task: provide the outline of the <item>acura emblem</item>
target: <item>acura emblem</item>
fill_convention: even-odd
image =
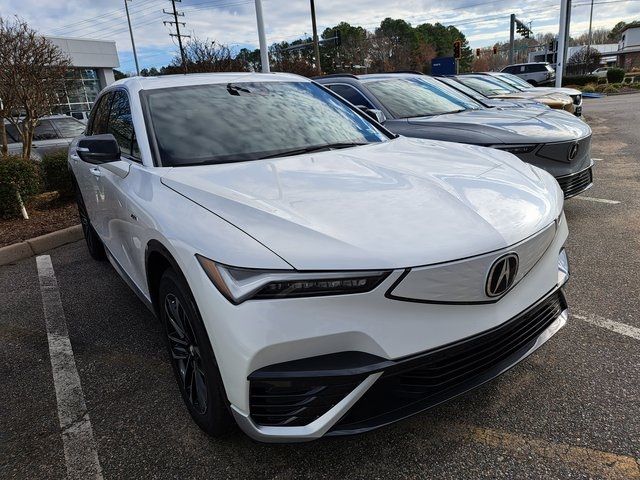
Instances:
[[[486,294],[490,297],[496,297],[501,295],[511,288],[514,282],[517,272],[519,263],[518,256],[514,253],[509,253],[497,259],[490,268],[487,278],[486,287]]]
[[[578,153],[579,147],[578,143],[574,143],[570,148],[568,156],[569,160],[571,160],[575,159]]]

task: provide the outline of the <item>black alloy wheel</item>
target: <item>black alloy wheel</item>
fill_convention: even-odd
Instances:
[[[159,286],[157,310],[165,330],[170,359],[181,395],[190,414],[199,427],[211,436],[218,437],[227,433],[234,424],[218,367],[209,339],[208,334],[185,278],[168,268],[162,275]]]
[[[204,414],[207,409],[207,383],[206,376],[202,367],[202,359],[200,355],[200,349],[192,325],[192,321],[179,300],[174,294],[170,293],[165,296],[164,307],[167,323],[166,333],[172,358],[177,368],[182,387],[187,394],[188,401],[193,409],[200,414]]]

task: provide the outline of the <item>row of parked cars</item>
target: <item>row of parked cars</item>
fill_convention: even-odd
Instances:
[[[552,109],[535,99],[565,94],[531,90],[531,97],[503,97],[501,93],[483,93],[465,76],[434,78],[419,74],[333,75],[312,80],[291,74],[218,73],[122,79],[103,90],[96,102],[84,133],[70,144],[68,159],[77,191],[77,203],[89,253],[96,260],[107,259],[164,327],[169,358],[184,402],[195,422],[212,437],[222,435],[235,424],[254,439],[267,442],[290,442],[366,432],[413,415],[483,384],[520,362],[552,337],[567,321],[567,303],[562,289],[570,274],[564,245],[569,231],[563,209],[564,198],[580,193],[591,184],[590,128],[567,107]],[[485,82],[503,82],[492,75],[474,75]]]
[[[365,75],[336,74],[317,78],[317,82],[327,87],[363,110],[371,112],[392,132],[409,137],[425,138],[486,146],[510,152],[526,162],[546,170],[556,178],[567,198],[578,194],[589,188],[593,182],[590,151],[591,131],[588,125],[580,119],[582,108],[581,92],[571,89],[557,89],[532,86],[515,76],[502,73],[472,74],[449,77],[433,77],[412,73],[393,73]]]

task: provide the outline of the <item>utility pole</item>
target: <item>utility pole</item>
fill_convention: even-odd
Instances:
[[[179,46],[183,71],[186,75],[188,73],[182,38],[190,38],[190,35],[182,35],[180,32],[180,25],[186,26],[186,22],[179,22],[177,17],[184,17],[184,12],[178,12],[176,8],[176,2],[180,2],[183,0],[171,0],[172,4],[172,11],[168,12],[163,9],[163,13],[174,17],[174,21],[163,21],[163,24],[175,25],[176,29],[176,33],[170,33],[170,36],[177,37]]]
[[[586,54],[586,58],[585,73],[590,73],[588,72],[589,66],[589,59],[592,40],[592,24],[593,14],[594,0],[591,0],[590,13],[589,29],[588,34],[588,38]]]
[[[570,22],[569,14],[571,7],[571,0],[561,0],[559,27],[556,71],[555,86],[558,88],[562,86],[562,82],[565,60],[566,41],[569,28],[569,20]]]
[[[261,59],[262,73],[269,73],[270,71],[268,51],[267,47],[264,23],[263,15],[262,6],[261,0],[255,0],[255,4],[257,25],[258,31]]]
[[[312,19],[313,39],[314,49],[314,53],[316,60],[316,69],[318,75],[322,75],[322,72],[320,60],[319,45],[319,41],[317,33],[316,17],[315,8],[315,0],[310,0],[311,15]]]
[[[514,64],[514,55],[515,35],[515,31],[516,15],[511,13],[510,20],[510,32],[509,49],[509,53],[508,58],[509,64]]]
[[[136,70],[138,76],[140,75],[140,71],[139,66],[136,50],[133,33],[130,18],[128,7],[128,1],[133,1],[131,0],[124,0],[124,2],[128,23],[128,24],[130,35],[132,45],[134,60],[135,60]]]

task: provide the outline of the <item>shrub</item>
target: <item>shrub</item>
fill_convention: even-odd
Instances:
[[[616,87],[612,85],[608,85],[604,90],[605,95],[606,94],[617,93],[619,92],[619,89]]]
[[[572,85],[584,86],[589,83],[597,83],[598,77],[594,75],[577,75],[573,76],[567,76],[563,77],[563,86]]]
[[[609,83],[619,83],[623,81],[625,75],[625,71],[623,69],[617,68],[612,68],[607,71],[607,79]]]
[[[38,166],[35,162],[29,160],[25,160],[21,157],[11,155],[0,159],[0,217],[4,218],[21,215],[20,207],[18,199],[18,193],[25,203],[29,198],[38,193],[40,185],[40,178]]]
[[[74,195],[74,188],[71,174],[68,168],[66,150],[45,155],[41,163],[42,173],[44,185],[46,191],[57,191],[61,197],[70,197]]]
[[[594,93],[596,90],[595,86],[592,84],[587,84],[582,88],[582,92],[585,93]]]
[[[604,92],[604,90],[610,85],[604,84],[598,84],[596,87],[596,92],[600,92],[600,93]]]

